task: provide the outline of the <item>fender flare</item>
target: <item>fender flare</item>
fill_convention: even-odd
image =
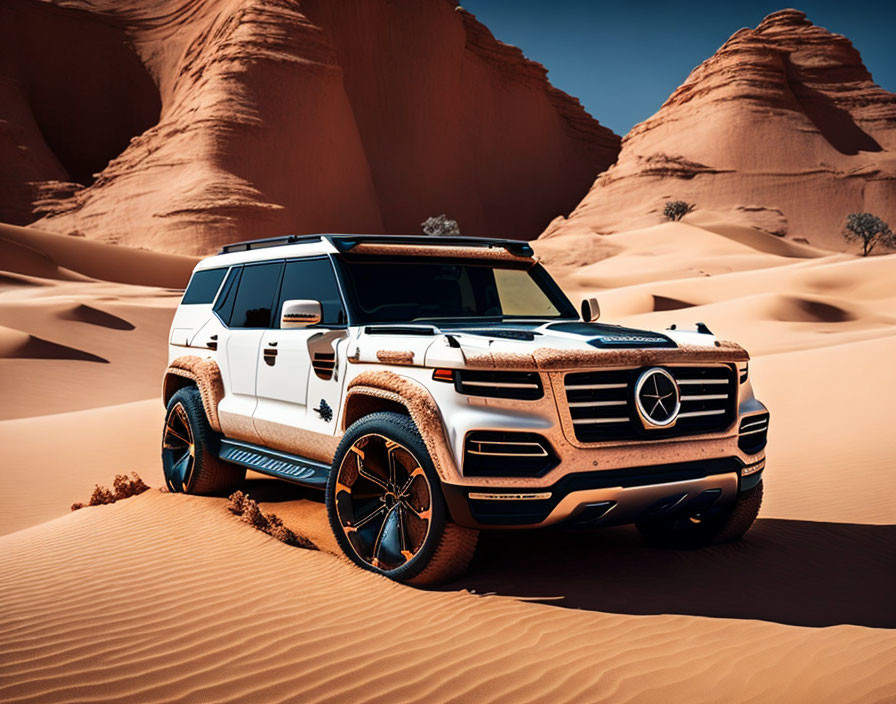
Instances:
[[[459,476],[459,471],[450,448],[444,422],[436,402],[428,390],[418,382],[389,371],[382,370],[361,373],[348,384],[342,417],[342,431],[347,430],[349,416],[347,411],[353,399],[363,396],[386,400],[404,406],[415,424],[426,446],[438,474],[443,481],[451,481]]]
[[[179,357],[171,361],[165,372],[162,391],[162,401],[165,406],[177,390],[189,385],[189,381],[193,382],[199,390],[209,424],[214,431],[220,433],[221,429],[217,408],[220,401],[224,395],[224,387],[220,369],[215,361],[210,359],[203,359],[197,356],[190,355]]]

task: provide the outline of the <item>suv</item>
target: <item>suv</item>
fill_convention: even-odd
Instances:
[[[760,506],[769,413],[751,392],[747,353],[737,344],[717,340],[705,326],[659,333],[597,323],[597,300],[584,301],[581,316],[522,241],[457,237],[318,235],[275,238],[229,245],[197,265],[172,324],[163,396],[167,411],[161,452],[167,485],[174,492],[223,495],[239,484],[247,469],[324,490],[329,521],[342,550],[356,564],[399,581],[422,584],[447,580],[467,569],[481,529],[533,528],[557,525],[588,528],[634,522],[650,544],[687,548],[741,537],[753,523]]]

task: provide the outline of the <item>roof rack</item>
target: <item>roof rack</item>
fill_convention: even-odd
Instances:
[[[363,243],[402,244],[438,246],[458,246],[492,248],[503,248],[515,256],[530,257],[534,254],[529,242],[519,240],[456,236],[433,236],[379,235],[345,235],[318,234],[314,235],[292,235],[251,240],[225,245],[217,254],[245,251],[264,248],[310,242],[329,241],[339,252],[346,252]]]

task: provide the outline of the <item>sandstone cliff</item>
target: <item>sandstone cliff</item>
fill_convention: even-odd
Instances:
[[[577,232],[608,233],[660,223],[665,201],[681,199],[696,203],[697,211],[687,218],[719,219],[790,237],[801,237],[816,245],[836,249],[847,248],[840,234],[848,212],[873,211],[896,226],[896,96],[878,87],[849,40],[810,23],[801,11],[785,10],[771,14],[756,28],[737,31],[712,57],[696,68],[655,115],[626,134],[617,164],[598,177],[589,193],[567,219],[557,218],[543,236]]]
[[[223,242],[260,236],[323,231],[415,233],[424,218],[444,211],[459,221],[465,233],[532,238],[558,213],[572,209],[594,178],[617,158],[619,138],[588,115],[576,100],[549,85],[545,69],[494,38],[475,18],[448,0],[396,0],[376,3],[358,0],[8,0],[3,11],[3,59],[0,65],[0,219],[22,223],[39,217],[38,227],[60,233],[78,232],[107,241],[187,253],[208,253]]]

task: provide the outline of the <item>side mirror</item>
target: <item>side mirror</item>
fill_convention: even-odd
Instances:
[[[600,317],[600,309],[598,299],[594,297],[583,299],[581,306],[581,317],[586,322],[592,322],[597,321]]]
[[[320,323],[321,319],[321,305],[319,301],[298,299],[284,301],[281,311],[280,325],[281,329],[302,328]]]

